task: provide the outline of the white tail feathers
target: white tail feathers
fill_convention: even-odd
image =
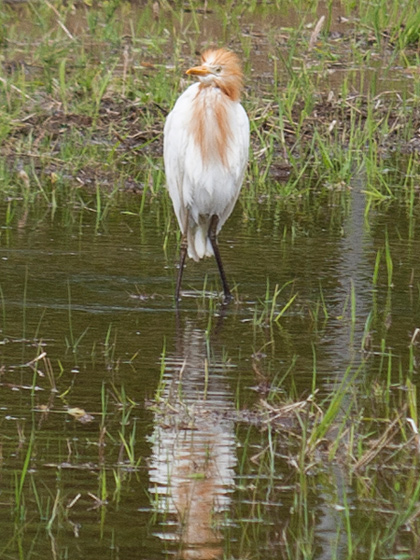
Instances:
[[[188,227],[187,235],[188,247],[188,256],[196,261],[198,261],[206,256],[213,256],[214,254],[212,246],[208,236],[208,225],[207,222]]]

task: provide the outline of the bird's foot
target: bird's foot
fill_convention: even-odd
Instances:
[[[234,299],[233,295],[229,292],[225,292],[224,294],[223,305],[227,305],[232,302],[233,298]]]

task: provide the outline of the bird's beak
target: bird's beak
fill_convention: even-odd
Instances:
[[[193,67],[187,70],[186,73],[186,74],[190,75],[205,76],[211,73],[209,69],[204,66],[196,66],[198,67]]]

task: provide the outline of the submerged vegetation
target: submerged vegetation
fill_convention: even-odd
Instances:
[[[389,0],[343,2],[291,1],[225,3],[108,1],[96,2],[51,1],[0,4],[0,197],[2,268],[0,283],[0,474],[0,558],[28,558],[44,556],[47,542],[54,558],[193,557],[212,558],[359,559],[413,558],[417,553],[420,534],[420,450],[417,394],[420,339],[419,227],[420,165],[420,9],[417,2]],[[239,54],[247,77],[243,103],[252,122],[250,163],[233,228],[223,232],[228,245],[237,235],[241,259],[252,271],[246,279],[237,270],[236,302],[228,309],[219,307],[212,278],[200,271],[200,290],[187,291],[180,316],[174,317],[172,275],[177,233],[164,184],[161,155],[163,120],[187,82],[184,72],[208,45],[227,46]]]

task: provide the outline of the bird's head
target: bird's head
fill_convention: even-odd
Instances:
[[[225,49],[208,49],[201,56],[201,65],[190,68],[185,72],[189,75],[196,75],[204,86],[214,86],[219,88],[234,101],[239,100],[242,88],[243,76],[239,60],[236,54]]]

